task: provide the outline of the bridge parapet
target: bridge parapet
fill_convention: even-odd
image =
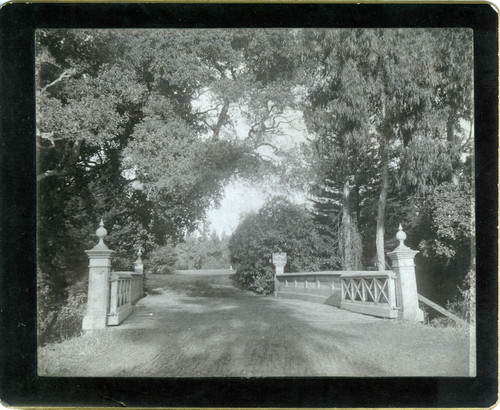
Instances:
[[[327,304],[340,307],[341,299],[340,277],[343,272],[335,271],[323,271],[319,272],[306,272],[284,273],[276,274],[276,296],[298,299]]]
[[[390,318],[400,318],[413,321],[423,321],[423,313],[419,308],[414,263],[414,257],[418,252],[412,250],[403,243],[406,237],[400,224],[396,237],[400,243],[396,249],[388,254],[392,261],[393,270],[381,271],[334,271],[283,273],[287,255],[282,253],[276,263],[275,284],[275,295],[278,296],[328,304],[351,311],[376,316]]]
[[[392,271],[360,271],[358,272],[348,272],[341,275],[341,281],[342,291],[340,307],[345,310],[382,317],[391,318],[398,318],[399,314],[399,309],[396,294],[396,289],[395,282],[397,275]]]

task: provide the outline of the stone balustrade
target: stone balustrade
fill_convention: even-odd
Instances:
[[[119,324],[130,315],[133,309],[133,304],[139,300],[143,295],[143,278],[142,273],[134,272],[119,271],[117,272],[113,272],[110,277],[110,303],[107,324],[110,326]]]
[[[341,297],[340,277],[343,272],[333,271],[324,271],[320,272],[276,273],[276,283],[275,294],[282,297],[305,300],[315,302],[327,304],[340,307]]]
[[[110,284],[110,302],[109,311],[107,319],[107,325],[119,325],[125,318],[129,316],[133,309],[132,304],[132,275],[127,272],[113,272],[109,280]]]
[[[399,314],[398,299],[396,293],[395,281],[397,276],[393,271],[359,271],[357,272],[348,272],[341,275],[341,300],[340,307],[345,310],[382,317],[391,318],[398,318]]]
[[[396,237],[400,242],[398,247],[387,255],[392,259],[392,270],[384,271],[336,271],[284,273],[284,268],[287,260],[286,253],[273,254],[273,262],[276,268],[275,279],[275,296],[299,299],[328,304],[344,309],[360,313],[389,318],[397,318],[414,321],[424,321],[423,313],[418,306],[418,297],[415,274],[414,257],[418,252],[412,250],[403,243],[406,237],[400,224]]]
[[[132,278],[131,289],[132,287],[131,294],[131,302],[132,304],[136,303],[139,299],[143,297],[144,293],[143,288],[143,275],[142,273],[132,272],[131,274]]]

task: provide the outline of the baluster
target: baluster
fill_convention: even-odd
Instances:
[[[397,304],[396,299],[396,292],[395,281],[393,277],[391,276],[390,275],[387,279],[387,283],[388,301],[390,308],[392,309],[396,308]]]
[[[122,303],[122,290],[121,292],[122,287],[122,283],[121,279],[118,279],[118,305],[116,306],[120,307]]]
[[[120,305],[120,281],[121,280],[117,279],[117,307],[121,306]]]
[[[114,276],[111,281],[110,284],[110,312],[108,312],[112,315],[116,315],[116,311],[118,302],[118,282],[116,277]]]
[[[120,282],[120,306],[123,306],[124,302],[124,295],[125,283],[123,279],[121,279]]]
[[[129,279],[126,281],[128,282],[128,286],[127,299],[128,299],[127,303],[131,304],[132,302],[132,281],[133,280]]]

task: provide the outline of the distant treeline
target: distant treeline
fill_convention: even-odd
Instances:
[[[174,246],[170,244],[156,248],[151,254],[149,258],[149,272],[157,274],[167,274],[175,270],[212,269],[229,269],[230,265],[228,244],[230,239],[224,234],[220,238],[215,231],[208,233],[204,231],[201,233],[186,235],[183,241]]]

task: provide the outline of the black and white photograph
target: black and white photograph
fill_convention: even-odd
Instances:
[[[55,377],[397,377],[418,376],[472,377],[476,375],[475,313],[473,32],[466,28],[396,28],[66,29],[40,28],[35,37],[37,167],[37,309],[38,375]]]

